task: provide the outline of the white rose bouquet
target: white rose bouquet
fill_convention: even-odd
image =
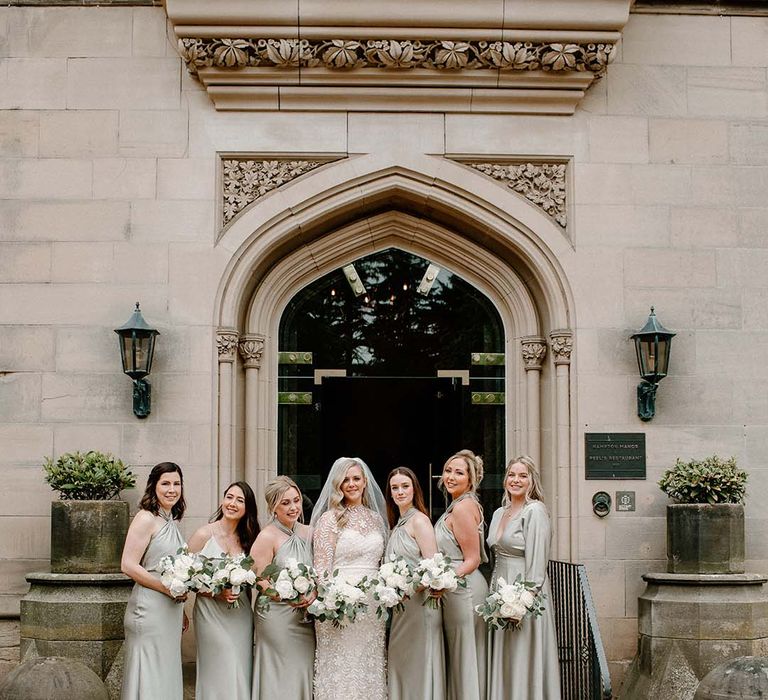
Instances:
[[[455,591],[459,586],[466,587],[466,582],[464,578],[457,575],[448,558],[439,551],[433,557],[421,560],[414,571],[414,586],[426,588],[429,594],[423,604],[433,608],[439,608],[442,604],[442,600],[439,594],[445,591]]]
[[[298,561],[294,558],[288,558],[286,567],[282,569],[276,565],[272,564],[266,567],[262,573],[260,578],[268,580],[268,584],[257,602],[259,612],[265,612],[268,608],[270,599],[293,604],[303,603],[317,589],[317,575],[314,568]]]
[[[214,596],[229,588],[234,595],[239,595],[242,590],[253,586],[256,582],[257,578],[255,573],[252,569],[253,559],[244,553],[238,555],[219,558],[211,558],[207,560],[208,571],[211,579],[209,592]],[[228,604],[228,608],[239,608],[240,602],[239,598],[233,602]]]
[[[369,583],[365,576],[360,580],[354,580],[339,574],[335,570],[329,579],[319,582],[317,587],[318,595],[308,608],[307,612],[320,621],[332,621],[336,627],[341,627],[356,620],[357,616],[367,610],[368,606],[366,599]]]
[[[205,564],[202,558],[196,554],[190,554],[186,545],[182,546],[176,554],[163,557],[158,564],[158,571],[161,577],[161,581],[175,599],[180,599],[190,591],[198,590],[200,574],[204,571]]]
[[[381,565],[377,574],[370,582],[369,586],[377,603],[376,612],[379,618],[387,619],[392,611],[403,611],[404,603],[414,592],[414,578],[412,569],[404,559],[400,558]]]
[[[526,616],[540,616],[544,609],[543,602],[545,595],[537,590],[535,583],[523,581],[522,577],[519,573],[514,582],[509,583],[502,577],[498,578],[494,587],[486,599],[485,603],[475,607],[476,611],[493,630],[517,629]]]

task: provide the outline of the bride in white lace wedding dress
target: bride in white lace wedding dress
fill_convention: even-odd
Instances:
[[[320,575],[330,574],[335,570],[356,580],[375,573],[379,567],[385,546],[386,530],[384,516],[384,499],[367,466],[359,458],[339,458],[333,466],[313,512],[311,523],[314,528],[314,565]],[[385,624],[371,611],[343,627],[336,627],[330,622],[316,622],[316,649],[314,682],[315,700],[386,700]]]

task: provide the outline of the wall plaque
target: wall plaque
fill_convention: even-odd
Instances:
[[[635,495],[635,491],[617,491],[615,500],[616,510],[618,512],[634,512],[636,500]]]
[[[585,479],[646,479],[646,454],[645,433],[585,433]]]

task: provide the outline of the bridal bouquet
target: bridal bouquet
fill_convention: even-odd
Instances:
[[[257,601],[258,610],[265,613],[268,608],[270,599],[278,599],[282,602],[293,604],[303,602],[317,587],[317,575],[314,568],[298,561],[294,558],[288,558],[286,567],[282,569],[275,564],[271,564],[265,568],[260,577],[269,583]]]
[[[544,593],[537,592],[535,583],[524,581],[519,573],[514,582],[509,583],[502,577],[498,578],[494,588],[486,599],[485,603],[475,607],[476,611],[492,629],[500,630],[517,628],[527,615],[537,616],[541,615],[544,609],[543,603]]]
[[[354,622],[358,615],[366,611],[368,606],[366,599],[369,583],[365,577],[360,580],[351,579],[335,571],[329,579],[319,582],[317,587],[318,595],[306,612],[320,621],[332,621],[336,627],[341,627],[350,622]]]
[[[413,573],[406,560],[399,558],[381,565],[377,574],[370,582],[370,588],[378,604],[376,609],[377,617],[387,619],[391,611],[403,611],[404,603],[414,592]]]
[[[459,577],[451,565],[450,559],[439,551],[433,557],[421,560],[414,571],[414,584],[427,589],[428,595],[423,604],[433,608],[439,608],[442,604],[442,599],[433,594],[445,591],[455,591],[459,586],[466,587],[465,577]]]
[[[226,556],[219,558],[206,558],[206,572],[210,577],[210,583],[206,592],[210,592],[213,596],[217,595],[227,588],[231,588],[233,595],[239,595],[242,589],[252,587],[256,582],[256,575],[252,568],[254,559],[243,553],[233,556]],[[233,602],[228,604],[228,608],[239,608],[240,602],[239,598]]]
[[[196,554],[190,554],[186,545],[178,549],[176,555],[168,555],[162,558],[158,565],[158,570],[161,576],[161,582],[169,591],[174,598],[179,598],[189,592],[198,590],[201,584],[201,577],[204,573],[205,565],[203,558]]]

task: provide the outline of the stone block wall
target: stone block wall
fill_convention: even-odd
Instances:
[[[768,519],[760,505],[768,492],[768,377],[763,357],[768,333],[768,18],[633,14],[608,75],[591,88],[573,116],[526,116],[482,114],[270,113],[219,113],[179,60],[160,7],[4,7],[0,9],[0,463],[5,486],[0,492],[0,617],[17,613],[25,572],[45,568],[49,552],[49,493],[40,471],[42,456],[78,449],[107,449],[135,466],[141,483],[152,464],[169,459],[184,465],[189,505],[188,533],[208,515],[216,499],[212,468],[214,405],[213,306],[218,283],[231,253],[213,245],[217,237],[217,152],[374,154],[384,166],[407,159],[408,154],[563,156],[573,158],[568,237],[574,254],[565,269],[575,298],[574,415],[579,430],[573,467],[583,473],[583,432],[647,432],[648,480],[579,482],[577,560],[586,561],[615,684],[635,651],[637,602],[643,572],[665,568],[665,499],[654,483],[677,456],[735,455],[750,473],[747,530],[747,570],[768,573]],[[643,425],[635,415],[636,368],[629,335],[642,326],[653,303],[662,322],[675,332],[670,375],[660,386],[655,420]],[[140,422],[131,413],[131,382],[121,374],[114,329],[128,318],[137,299],[147,320],[161,330],[152,376],[152,416]],[[597,519],[590,508],[593,492],[636,490],[637,510]],[[5,661],[14,623],[0,621],[0,672]],[[279,211],[279,191],[262,204]]]

